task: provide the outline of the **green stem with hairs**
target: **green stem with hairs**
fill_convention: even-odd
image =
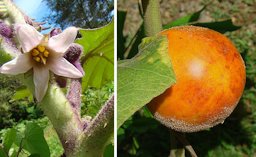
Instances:
[[[80,116],[78,116],[70,104],[61,90],[57,85],[53,84],[49,84],[48,91],[43,100],[39,103],[39,107],[43,110],[45,115],[49,118],[59,137],[65,151],[65,155],[69,157],[70,156],[72,156],[77,155],[76,154],[79,149],[80,141],[79,142],[79,137],[83,132],[83,126],[81,121]]]
[[[79,150],[80,145],[80,141],[79,138],[83,132],[83,123],[81,122],[80,115],[77,115],[75,110],[66,98],[61,89],[55,84],[49,83],[48,88],[46,94],[41,102],[38,103],[39,107],[43,110],[44,114],[48,117],[57,133],[64,149],[65,151],[65,155],[68,157],[75,156]],[[24,74],[24,82],[31,92],[34,92],[33,76],[33,72],[31,69],[30,71]]]
[[[78,156],[82,156],[86,153],[87,157],[102,157],[106,146],[107,145],[111,142],[114,135],[114,96],[113,94],[110,98],[101,109],[96,116],[92,121],[84,132],[86,132],[80,137],[84,140],[81,141],[81,148],[82,148],[78,155]]]
[[[162,30],[162,25],[160,11],[160,7],[159,0],[142,0],[142,4],[144,16],[144,24],[145,32],[146,36],[153,36],[155,35]]]
[[[14,23],[24,24],[26,23],[25,20],[24,15],[13,3],[13,1],[9,0],[2,0],[7,11],[8,17],[10,17],[10,20]]]

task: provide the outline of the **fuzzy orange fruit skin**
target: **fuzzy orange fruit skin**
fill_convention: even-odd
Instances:
[[[169,54],[176,77],[176,84],[169,88],[162,94],[151,101],[148,105],[149,110],[154,114],[155,118],[165,125],[177,131],[186,132],[194,132],[210,128],[211,127],[223,122],[229,116],[236,106],[243,92],[246,79],[246,75],[244,62],[242,58],[235,47],[227,37],[215,31],[205,28],[193,26],[180,26],[161,32],[162,35],[167,35],[169,43]]]

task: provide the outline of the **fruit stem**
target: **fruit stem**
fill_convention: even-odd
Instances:
[[[184,133],[177,132],[171,129],[170,128],[171,144],[171,148],[169,157],[185,157],[185,149],[186,149],[188,153],[189,153],[191,157],[197,157],[197,155],[194,150],[192,146],[191,146],[186,138]],[[178,148],[178,143],[183,144],[179,147]]]
[[[142,0],[142,4],[144,15],[144,24],[145,32],[146,36],[153,36],[155,35],[162,30],[162,25],[160,11],[160,7],[159,0]]]
[[[169,157],[185,157],[185,150],[181,145],[179,148],[178,143],[178,142],[176,138],[176,132],[174,130],[170,129],[170,145],[171,143],[170,153]]]
[[[85,129],[84,133],[80,138],[82,143],[81,143],[79,155],[76,155],[83,157],[86,153],[86,157],[103,157],[103,152],[104,154],[105,146],[110,143],[111,143],[111,139],[114,135],[114,96],[113,94],[110,98],[101,109],[92,121],[89,126]]]

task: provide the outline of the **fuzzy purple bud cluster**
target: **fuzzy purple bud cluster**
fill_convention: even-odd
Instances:
[[[79,58],[82,52],[82,47],[78,44],[72,44],[65,53],[64,58],[66,58],[69,62],[73,64],[75,62],[78,60],[79,60]]]
[[[52,29],[50,33],[50,37],[60,34],[62,31],[60,28],[55,28],[53,29]]]
[[[17,47],[15,42],[13,38],[13,34],[14,34],[13,30],[13,26],[11,25],[6,24],[4,21],[0,20],[0,32],[1,44],[1,48],[4,49],[5,52],[9,55],[13,57],[15,57],[18,53],[19,55],[20,51]]]
[[[8,38],[12,38],[13,32],[12,28],[6,24],[2,21],[0,21],[0,34],[5,37]]]
[[[73,43],[68,49],[65,54],[64,57],[66,59],[71,63],[83,74],[84,74],[84,72],[80,62],[79,59],[83,49],[82,46],[81,46],[78,44]]]

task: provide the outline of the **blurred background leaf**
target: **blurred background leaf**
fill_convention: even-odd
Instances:
[[[8,155],[9,150],[14,142],[15,142],[16,138],[16,130],[12,128],[13,129],[9,129],[5,134],[3,138],[3,144],[4,150]]]
[[[206,7],[206,4],[203,8],[196,12],[185,16],[179,18],[175,20],[170,22],[170,23],[164,25],[163,28],[163,29],[167,29],[175,26],[187,25],[189,23],[196,21],[198,21],[202,12]]]
[[[110,145],[107,145],[104,153],[104,157],[113,157],[114,152],[114,148],[113,144],[108,144]]]
[[[46,156],[44,157],[50,156],[50,151],[47,143],[46,142],[42,128],[41,128],[35,123],[28,123],[26,126],[24,134],[25,134],[24,138],[21,142],[23,143],[21,145],[32,154],[37,154],[40,156]]]
[[[46,122],[41,120],[37,121],[26,121],[25,123],[21,123],[13,128],[11,129],[5,129],[1,130],[2,138],[3,136],[3,149],[5,152],[5,154],[9,154],[11,156],[9,157],[24,156],[34,155],[41,156],[50,156],[50,151],[47,143],[44,137],[43,128],[41,128],[41,126],[45,127]]]
[[[212,29],[221,33],[230,32],[228,31],[233,31],[237,30],[241,28],[240,26],[235,26],[232,21],[231,19],[229,19],[221,21],[213,22],[197,23],[191,24],[197,26],[206,27]]]
[[[16,90],[14,95],[13,96],[11,101],[14,101],[30,97],[29,101],[30,99],[32,102],[33,98],[33,95],[29,89],[25,86],[22,86],[20,87]]]
[[[8,61],[12,59],[12,58],[9,54],[5,53],[5,51],[0,48],[0,65],[1,65]]]

